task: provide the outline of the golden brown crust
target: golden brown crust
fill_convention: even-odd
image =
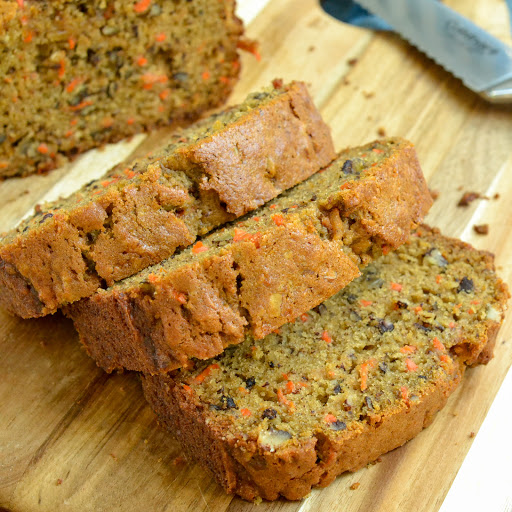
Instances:
[[[365,172],[360,179],[349,179],[340,192],[341,179],[338,167],[342,157],[321,173],[332,178],[334,192],[321,207],[319,201],[309,201],[309,180],[296,188],[307,190],[304,209],[283,208],[280,199],[256,213],[257,217],[285,210],[278,225],[272,222],[260,231],[261,239],[256,244],[249,240],[234,241],[221,250],[220,258],[216,255],[169,270],[163,269],[153,278],[151,295],[144,290],[139,274],[137,282],[103,291],[68,308],[65,312],[71,317],[89,354],[107,371],[122,367],[147,373],[165,372],[186,365],[189,358],[205,359],[216,355],[229,345],[241,342],[247,332],[259,339],[330,297],[359,275],[359,267],[364,267],[383,247],[396,248],[407,240],[409,230],[419,222],[432,202],[420,170],[413,147],[408,141],[394,141],[391,153]],[[339,235],[331,222],[328,236],[322,233],[323,220],[329,221],[329,212],[339,210],[352,231],[347,242],[347,231]],[[371,199],[365,190],[365,182],[371,192],[380,194],[380,199]],[[363,153],[372,148],[370,144],[356,149]],[[214,243],[207,237],[204,242],[207,246]],[[176,299],[178,294],[183,294],[183,303]],[[385,213],[381,214],[375,209],[382,208]],[[350,252],[357,245],[359,252]]]
[[[436,412],[443,408],[449,395],[456,389],[464,370],[464,364],[455,364],[451,375],[431,385],[419,401],[406,404],[387,412],[376,423],[362,422],[357,429],[347,430],[338,436],[317,435],[273,452],[260,447],[256,440],[226,436],[226,426],[216,421],[208,420],[209,414],[204,405],[193,399],[185,389],[166,376],[143,376],[144,394],[163,423],[179,440],[189,457],[202,463],[227,491],[251,501],[258,497],[273,501],[281,496],[291,500],[298,500],[307,495],[313,487],[325,487],[344,471],[356,471],[383,454],[400,446],[417,435],[421,430],[430,424]]]
[[[3,288],[0,292],[0,303],[10,312],[17,315],[38,316],[55,312],[57,308],[93,294],[105,281],[108,286],[172,255],[177,249],[191,244],[197,236],[260,205],[309,176],[330,162],[335,155],[329,129],[316,110],[304,84],[296,82],[282,88],[281,92],[267,103],[255,108],[203,140],[189,143],[146,164],[142,173],[135,182],[126,181],[121,187],[116,181],[98,196],[96,190],[79,191],[76,195],[87,194],[88,201],[53,210],[33,222],[41,222],[27,231],[15,234],[0,247],[0,258],[15,269],[42,304],[36,308],[27,306],[25,295],[10,293],[15,284],[8,284],[15,276],[1,268]],[[196,179],[189,189],[168,179],[163,167],[177,171],[170,177],[194,171]]]

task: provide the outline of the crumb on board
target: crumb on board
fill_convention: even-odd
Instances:
[[[360,484],[360,482],[357,482],[353,483],[350,487],[351,490],[355,490],[359,488]]]
[[[469,206],[473,201],[483,197],[477,192],[465,192],[459,201],[457,205],[461,207]]]
[[[470,432],[469,436],[470,438],[474,438],[476,435],[477,434],[473,431],[471,432]]]
[[[58,480],[57,478],[56,485],[58,486],[62,484],[63,481],[60,477]]]
[[[363,91],[363,94],[366,99],[369,99],[374,97],[375,96],[375,92],[371,91]]]
[[[350,66],[355,66],[357,64],[358,60],[357,58],[352,58],[348,60],[347,63]]]
[[[497,194],[494,194],[493,199],[497,200],[498,199],[500,198],[500,194],[499,193],[495,193]]]
[[[487,224],[482,224],[480,225],[474,225],[473,228],[476,233],[480,235],[487,235],[489,232],[489,225]]]
[[[173,464],[175,466],[180,466],[185,465],[187,464],[187,460],[186,457],[183,456],[179,456],[174,459]]]
[[[377,130],[377,134],[381,137],[385,137],[386,135],[386,131],[384,127],[379,127]]]
[[[112,453],[108,454],[110,455],[110,457],[116,461],[118,461],[118,459],[116,455]]]
[[[308,52],[311,52],[315,51],[316,47],[312,45],[308,47]]]
[[[440,191],[437,189],[429,189],[430,194],[432,198],[433,201],[437,200],[440,194]]]

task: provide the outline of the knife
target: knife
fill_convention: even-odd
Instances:
[[[387,22],[403,37],[449,71],[462,80],[465,85],[487,100],[494,103],[512,103],[512,48],[453,10],[436,0],[357,0],[360,5]]]

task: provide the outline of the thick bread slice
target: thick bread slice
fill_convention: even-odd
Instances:
[[[190,457],[201,462],[227,491],[251,500],[260,497],[271,501],[283,496],[289,499],[300,499],[309,493],[312,487],[324,487],[343,471],[354,471],[409,440],[429,424],[458,384],[466,366],[489,361],[508,297],[507,287],[494,273],[492,256],[422,226],[408,244],[370,264],[360,277],[339,293],[293,323],[282,327],[279,333],[258,341],[251,337],[212,360],[198,361],[193,369],[182,369],[168,375],[144,376],[143,381],[146,397],[164,424],[175,434]]]
[[[256,208],[325,166],[335,157],[330,131],[319,115],[303,83],[297,82],[284,86],[277,80],[274,86],[249,96],[242,104],[210,117],[171,137],[165,148],[154,155],[126,166],[118,165],[100,179],[91,182],[66,200],[46,205],[0,241],[0,303],[9,311],[25,318],[42,316],[93,293],[99,288],[131,275],[170,256],[178,249],[193,243],[197,237]]]
[[[190,358],[210,358],[223,351],[228,345],[240,343],[247,332],[261,338],[330,297],[359,275],[360,269],[377,256],[397,247],[407,240],[411,228],[422,219],[432,201],[411,143],[401,139],[388,139],[345,151],[327,168],[237,223],[217,231],[175,256],[68,308],[85,347],[98,364],[109,371],[121,367],[151,373],[168,371],[186,365]]]
[[[0,75],[2,79],[2,93],[0,97],[0,178],[46,171],[88,149],[183,119],[195,119],[203,112],[225,102],[239,76],[240,60],[237,51],[243,32],[242,22],[235,16],[235,0],[196,0],[110,2],[95,0],[84,2],[60,0],[0,0]]]

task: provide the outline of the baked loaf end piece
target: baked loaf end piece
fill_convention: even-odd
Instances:
[[[237,46],[243,31],[242,23],[234,14],[235,0],[160,1],[150,0],[123,2],[101,1],[73,2],[66,0],[2,0],[0,4],[0,75],[2,79],[2,94],[0,98],[0,176],[4,177],[46,171],[85,150],[185,118],[196,118],[205,110],[224,103],[238,77],[240,65]]]
[[[489,361],[508,296],[506,287],[494,273],[492,256],[422,226],[408,244],[370,264],[346,289],[279,331],[259,341],[249,337],[241,345],[227,349],[223,354],[209,361],[197,361],[194,369],[180,370],[168,375],[144,376],[143,381],[146,397],[164,424],[177,436],[188,455],[201,462],[227,491],[251,500],[260,497],[270,500],[283,496],[289,499],[301,499],[315,486],[324,487],[345,470],[355,471],[384,453],[401,445],[413,437],[432,421],[460,380],[466,366]]]
[[[131,166],[119,165],[100,179],[93,181],[64,201],[48,204],[8,234],[0,243],[0,303],[11,313],[24,317],[35,317],[54,312],[58,307],[94,293],[100,286],[109,285],[173,254],[176,249],[189,245],[200,235],[257,207],[327,165],[335,156],[329,129],[318,113],[303,83],[295,82],[284,86],[275,80],[275,85],[249,96],[244,103],[199,122],[173,136],[166,147],[153,156],[134,162]]]
[[[413,225],[420,221],[432,203],[411,142],[400,139],[388,139],[345,151],[328,167],[241,220],[206,237],[192,247],[163,262],[71,306],[66,312],[72,319],[88,352],[107,372],[119,367],[151,373],[167,371],[186,365],[189,359],[213,357],[229,345],[242,342],[247,331],[260,338],[330,297],[359,275],[359,269],[373,259],[405,242]]]

